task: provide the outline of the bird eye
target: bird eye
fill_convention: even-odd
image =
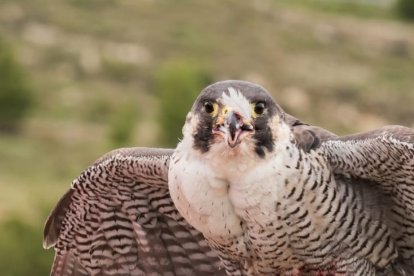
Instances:
[[[262,115],[264,113],[265,107],[265,103],[263,102],[257,102],[254,106],[254,113],[257,115]]]
[[[205,101],[207,102],[204,102],[204,107],[205,111],[209,114],[213,114],[215,110],[215,106],[213,102],[209,101]]]

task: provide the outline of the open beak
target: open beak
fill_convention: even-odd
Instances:
[[[243,137],[249,134],[253,133],[254,129],[252,125],[248,120],[244,118],[237,112],[232,110],[228,110],[227,112],[223,112],[222,116],[218,118],[216,126],[212,133],[218,135],[223,136],[229,146],[233,148],[240,144]]]

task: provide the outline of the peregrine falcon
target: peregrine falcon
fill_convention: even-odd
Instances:
[[[59,201],[47,220],[44,233],[44,248],[54,247],[56,252],[51,275],[414,275],[414,129],[398,126],[388,126],[369,132],[341,137],[321,128],[308,125],[284,112],[263,87],[249,82],[230,80],[212,84],[201,91],[185,121],[182,139],[175,149],[128,148],[112,151],[98,160],[73,181],[71,189]]]

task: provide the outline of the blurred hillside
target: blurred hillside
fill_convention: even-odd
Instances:
[[[366,130],[392,123],[414,126],[414,24],[397,18],[394,1],[287,0],[283,1],[259,0],[227,0],[223,1],[157,0],[128,1],[120,0],[71,0],[65,1],[31,0],[1,0],[0,5],[0,40],[8,44],[25,77],[15,82],[25,82],[33,97],[30,108],[18,132],[0,134],[0,270],[3,275],[47,275],[54,252],[41,249],[41,231],[48,212],[76,176],[103,153],[119,146],[174,146],[178,140],[180,125],[200,89],[210,82],[226,79],[243,79],[258,83],[266,87],[285,110],[307,122],[319,125],[341,134]]]

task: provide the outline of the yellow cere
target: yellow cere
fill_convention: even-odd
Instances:
[[[213,105],[213,111],[210,115],[213,117],[216,117],[218,113],[218,104],[214,102]]]

